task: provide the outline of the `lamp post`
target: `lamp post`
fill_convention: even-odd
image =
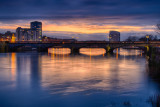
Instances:
[[[147,40],[147,44],[148,43],[149,35],[146,36]]]

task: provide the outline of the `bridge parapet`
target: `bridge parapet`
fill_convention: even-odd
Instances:
[[[106,53],[110,52],[110,54],[111,52],[112,54],[114,49],[123,47],[128,46],[135,46],[146,49],[145,45],[146,46],[152,46],[159,45],[160,47],[160,42],[159,44],[151,43],[152,44],[144,43],[131,43],[123,42],[125,43],[121,42],[116,43],[102,42],[79,42],[75,43],[8,43],[6,44],[7,48],[11,51],[16,51],[18,48],[23,47],[21,48],[28,46],[33,47],[31,48],[35,48],[39,51],[48,51],[48,48],[57,48],[55,47],[63,48],[67,48],[71,49],[71,53],[79,53],[81,48],[104,48],[106,51]]]

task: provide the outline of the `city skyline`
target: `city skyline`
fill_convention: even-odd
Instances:
[[[42,26],[43,31],[43,35],[46,35],[50,37],[68,38],[77,37],[81,40],[88,40],[91,38],[95,40],[105,40],[108,38],[105,36],[109,36],[109,31],[111,31],[112,30],[121,32],[122,36],[122,40],[126,39],[129,36],[134,35],[139,36],[143,36],[146,34],[152,34],[157,35],[155,32],[155,27],[154,25],[150,26],[144,26],[146,27],[138,26],[126,26],[118,25],[120,26],[112,25],[89,25],[83,24],[79,22],[75,24],[68,24],[70,25],[64,24],[50,24],[49,22],[38,20],[39,21],[43,23],[43,28]],[[14,32],[16,28],[20,26],[23,28],[27,28],[30,26],[29,23],[34,20],[30,20],[32,21],[25,21],[25,23],[14,24],[10,23],[11,24],[5,24],[5,26],[1,26],[0,28],[0,32],[4,32],[3,33],[9,30],[10,31]],[[70,22],[69,20],[67,23]],[[18,20],[17,23],[19,22]]]
[[[4,32],[8,30],[14,31],[18,26],[27,27],[29,26],[29,22],[37,20],[43,22],[43,27],[44,35],[54,36],[59,37],[70,37],[74,36],[75,38],[78,34],[79,39],[85,40],[90,38],[95,39],[106,39],[106,33],[108,34],[110,30],[115,30],[121,32],[123,39],[130,35],[130,33],[143,35],[145,33],[152,33],[156,35],[154,30],[156,25],[160,20],[160,14],[159,16],[160,8],[160,1],[156,0],[152,1],[148,0],[137,0],[133,1],[127,0],[118,1],[118,0],[109,1],[101,0],[102,1],[94,0],[76,0],[71,2],[64,0],[47,0],[49,1],[42,0],[36,1],[38,0],[23,0],[23,2],[19,0],[11,1],[12,0],[1,1],[0,12],[0,32]]]
[[[16,41],[42,41],[42,22],[34,21],[35,22],[30,22],[30,28],[25,28],[19,27],[16,29],[16,33],[15,38],[16,36]]]
[[[43,31],[43,35],[42,36],[54,37],[56,38],[67,39],[73,38],[81,40],[109,40],[109,32],[112,31],[119,31],[120,33],[120,30],[113,30],[110,28],[104,30],[107,32],[101,33],[94,33],[96,31],[93,31],[93,33],[84,33],[79,32],[65,31],[45,31],[45,26],[50,26],[52,28],[53,26],[48,25],[44,25],[48,23],[44,23],[42,27]],[[121,36],[121,40],[125,40],[128,36],[143,36],[147,34],[150,34],[157,35],[154,28],[153,30],[152,28],[152,33],[151,31],[149,32],[150,31],[143,32],[137,32],[133,31],[127,32],[122,31],[121,34],[122,34]],[[17,28],[9,29],[8,30],[7,28],[3,31],[2,32],[0,28],[1,33],[4,33],[8,31],[15,32],[16,32],[16,30],[19,27],[26,29],[29,29],[27,28],[31,27],[30,22],[36,22],[36,19],[35,21],[31,21],[26,24],[18,25],[14,25],[16,28],[17,26]],[[128,26],[130,30],[131,29],[136,29],[138,31],[138,29],[141,27]],[[60,29],[60,27],[55,27],[55,29]],[[68,26],[65,26],[67,29],[72,29],[72,28],[67,28]],[[82,27],[81,29],[85,29],[85,26],[84,28]],[[42,22],[40,21],[38,20],[38,22]],[[93,28],[95,29],[98,27]],[[74,28],[75,29],[79,28],[77,27],[78,28]],[[73,27],[72,24],[71,26]],[[9,26],[8,28],[10,28]]]

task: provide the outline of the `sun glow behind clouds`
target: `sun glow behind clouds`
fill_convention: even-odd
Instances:
[[[144,36],[144,34],[152,34],[153,31],[154,33],[154,29],[152,25],[137,25],[138,21],[132,21],[134,22],[128,21],[124,22],[124,20],[101,20],[75,19],[73,20],[39,20],[37,21],[41,21],[43,25],[42,24],[43,35],[59,38],[65,38],[69,39],[70,38],[74,38],[80,40],[108,40],[107,37],[109,33],[110,30],[115,30],[121,32],[121,40],[124,40],[128,37],[126,36],[131,36],[131,34],[135,36]],[[30,27],[30,22],[36,20],[16,20],[18,21],[10,22],[0,22],[0,33],[3,33],[9,30],[13,32],[15,32],[17,27],[28,28]],[[132,23],[135,23],[135,25],[130,24]],[[143,34],[143,35],[141,34],[142,32]]]
[[[86,23],[81,21],[79,23],[78,21],[76,22],[70,23],[69,21],[69,23],[61,21],[63,22],[59,23],[51,23],[48,21],[42,21],[43,25],[43,31],[52,31],[65,32],[82,33],[86,34],[99,33],[107,33],[111,30],[116,30],[122,32],[134,32],[132,31],[141,32],[149,32],[153,31],[153,27],[148,25],[149,26],[139,26],[123,25],[109,24],[105,24],[101,25],[95,24]],[[25,27],[30,27],[30,22],[28,21],[26,22],[8,24],[0,23],[1,24],[0,29],[12,30],[16,30],[17,27],[22,27],[27,28]]]
[[[102,25],[104,26],[96,25],[91,25],[83,24],[84,23],[76,25],[72,24],[64,24],[58,25],[54,24],[44,25],[43,28],[44,31],[60,31],[79,33],[84,33],[88,34],[97,33],[107,33],[111,30],[116,30],[122,32],[129,32],[133,31],[142,32],[149,32],[153,31],[152,26],[124,26],[120,25],[122,26],[116,25]]]

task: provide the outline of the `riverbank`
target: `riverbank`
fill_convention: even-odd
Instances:
[[[150,48],[149,59],[149,73],[152,78],[157,80],[160,81],[160,48],[158,47],[154,47],[156,48]]]

